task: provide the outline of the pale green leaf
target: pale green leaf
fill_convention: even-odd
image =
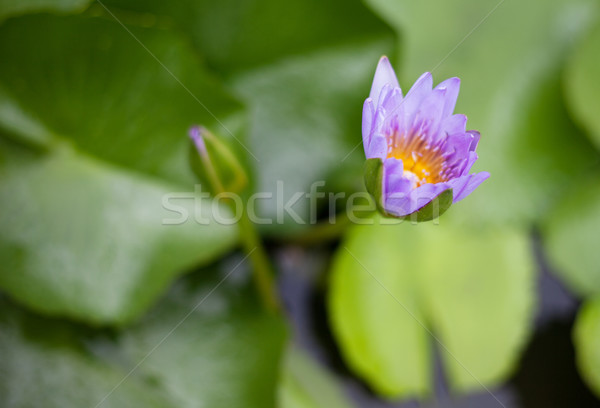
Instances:
[[[578,315],[574,329],[573,338],[578,366],[580,372],[587,383],[599,398],[600,396],[600,298],[595,298],[585,302]]]
[[[313,360],[309,354],[295,347],[290,347],[287,352],[279,387],[279,408],[349,408],[354,407],[343,393],[339,383],[331,373],[319,363]]]
[[[554,270],[568,285],[572,289],[582,296],[600,294],[600,252],[597,245],[600,228],[600,179],[597,175],[591,179],[585,179],[568,191],[544,221],[543,225],[544,241],[547,254],[554,266]]]
[[[569,103],[570,110],[577,121],[588,131],[588,135],[597,148],[600,148],[600,117],[598,113],[600,110],[600,78],[598,74],[600,71],[600,54],[598,51],[600,48],[600,24],[596,24],[588,35],[577,48],[569,62],[568,67],[565,73],[565,93]]]
[[[433,345],[441,350],[450,384],[457,390],[471,390],[500,382],[509,374],[527,337],[533,300],[533,260],[527,236],[523,231],[504,228],[473,230],[451,223],[447,215],[440,219],[440,225],[402,223],[353,226],[338,252],[333,266],[329,296],[329,312],[335,335],[344,355],[352,369],[380,393],[390,397],[427,395],[431,390],[432,364],[431,349]]]

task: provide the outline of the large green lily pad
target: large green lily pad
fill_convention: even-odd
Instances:
[[[506,228],[472,230],[450,223],[446,214],[438,224],[380,224],[377,217],[374,225],[353,226],[337,253],[331,277],[328,302],[331,323],[338,343],[346,360],[352,369],[377,391],[388,397],[426,396],[432,389],[432,347],[439,349],[443,357],[446,374],[452,387],[460,391],[481,389],[481,384],[489,386],[502,381],[510,372],[527,337],[533,302],[533,260],[527,236],[523,231]]]
[[[588,131],[587,133],[597,148],[600,148],[600,120],[598,113],[600,110],[600,79],[597,74],[600,70],[600,57],[598,51],[600,44],[600,24],[596,24],[591,31],[579,45],[570,60],[565,75],[565,94],[569,103],[569,107],[575,119]]]
[[[217,270],[203,270],[176,283],[168,294],[151,312],[130,328],[115,332],[95,330],[56,319],[43,318],[23,310],[4,299],[0,301],[3,312],[0,323],[0,405],[7,408],[44,407],[53,408],[76,407],[165,407],[191,408],[201,406],[241,406],[253,408],[274,408],[281,356],[285,341],[285,326],[280,318],[266,314],[254,295],[247,269],[237,256]]]
[[[582,296],[587,296],[600,294],[600,255],[597,244],[600,227],[600,179],[595,171],[595,177],[582,180],[566,193],[553,209],[543,223],[544,243],[547,254],[554,267],[555,272],[562,278],[570,288]]]
[[[229,130],[240,124],[241,106],[206,73],[192,48],[180,36],[157,29],[130,29],[169,68],[168,72],[117,23],[100,18],[35,15],[10,20],[0,27],[0,51],[6,60],[0,67],[0,128],[3,132],[0,192],[2,205],[0,251],[3,262],[0,268],[0,286],[14,298],[40,311],[55,315],[64,315],[98,324],[127,322],[144,311],[175,276],[198,264],[209,262],[232,248],[237,241],[237,227],[219,224],[213,219],[211,203],[195,195],[194,178],[188,164],[187,128],[196,121],[207,123],[226,135],[226,130],[215,121],[214,113]],[[204,107],[195,100],[194,95],[202,96]],[[220,214],[227,215],[227,209],[216,206]],[[177,80],[186,84],[189,93]]]

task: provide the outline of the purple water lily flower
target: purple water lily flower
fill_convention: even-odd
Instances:
[[[424,73],[404,97],[389,59],[385,56],[380,59],[374,78],[370,94],[364,103],[362,129],[364,147],[368,165],[365,176],[367,187],[378,201],[381,209],[388,215],[403,217],[420,211],[438,197],[446,197],[448,202],[446,208],[468,196],[490,175],[486,172],[468,174],[478,157],[475,150],[480,138],[479,132],[466,129],[467,116],[453,113],[459,92],[460,80],[456,78],[447,79],[434,88],[431,73]]]

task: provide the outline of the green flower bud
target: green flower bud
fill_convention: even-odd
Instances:
[[[201,183],[209,186],[213,194],[218,194],[224,192],[230,192],[238,194],[244,191],[248,185],[248,178],[245,170],[228,144],[222,139],[212,133],[202,126],[195,126],[190,129],[189,134],[192,146],[190,150],[190,165],[194,173],[199,179]]]

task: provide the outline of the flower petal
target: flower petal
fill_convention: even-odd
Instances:
[[[468,132],[466,133],[449,134],[444,146],[446,163],[446,173],[449,178],[458,177],[467,174],[474,163],[477,159],[477,154],[473,151],[477,141],[474,135],[473,135]]]
[[[407,127],[406,118],[404,112],[404,103],[400,99],[400,103],[394,104],[392,103],[398,100],[397,95],[390,98],[389,97],[384,106],[380,107],[381,110],[384,114],[384,119],[382,123],[381,132],[387,135],[402,134],[406,133]],[[393,112],[392,114],[388,114],[387,112]]]
[[[375,101],[377,107],[381,107],[385,102],[388,98],[389,94],[390,95],[393,88],[391,84],[385,84],[381,89],[379,95],[379,97],[377,101]]]
[[[373,117],[375,113],[373,102],[370,98],[365,100],[363,107],[362,124],[362,132],[363,144],[365,149],[369,146],[371,138],[373,123]]]
[[[442,129],[447,135],[464,134],[466,130],[467,117],[463,114],[452,115],[447,117],[443,119],[442,124]]]
[[[442,115],[445,117],[450,116],[454,111],[458,96],[460,88],[460,78],[454,77],[446,80],[437,85],[435,89],[446,89],[446,98],[444,107]]]
[[[477,161],[478,157],[477,153],[471,151],[470,153],[469,151],[468,157],[462,161],[458,167],[457,177],[467,175],[476,161]]]
[[[453,190],[453,202],[455,203],[463,199],[473,192],[478,186],[491,175],[487,172],[481,172],[479,173],[467,175],[453,179],[447,182]]]
[[[389,60],[385,55],[380,60],[377,67],[369,97],[376,103],[379,102],[380,95],[383,88],[387,83],[393,88],[399,88],[399,84],[394,71]]]
[[[365,154],[367,159],[378,158],[384,160],[387,155],[388,143],[386,137],[382,134],[378,133],[374,133],[370,141],[369,146],[365,146]]]
[[[441,114],[444,108],[445,100],[445,90],[434,90],[422,101],[412,123],[412,129],[415,134],[423,135],[427,140],[436,141],[446,135],[439,135],[440,126],[442,118]]]
[[[480,132],[479,132],[475,130],[471,130],[466,132],[468,134],[472,137],[471,144],[469,150],[471,151],[475,151],[480,139]]]
[[[402,91],[398,88],[391,88],[391,90],[387,93],[385,98],[381,102],[380,106],[387,112],[393,112],[396,108],[401,107],[403,98]]]
[[[406,96],[403,103],[406,116],[410,124],[415,114],[419,109],[421,102],[432,92],[433,80],[430,72],[426,72],[418,79],[409,91]]]
[[[403,161],[394,157],[385,159],[383,163],[382,186],[382,194],[385,196],[390,193],[408,193],[412,188],[412,182],[409,180],[403,177],[404,170]]]
[[[443,192],[451,188],[448,183],[438,183],[436,184],[425,184],[415,189],[408,192],[400,191],[396,192],[392,191],[388,191],[384,196],[384,208],[387,213],[399,217],[407,216],[423,208]]]
[[[444,148],[446,152],[448,160],[453,162],[457,160],[463,160],[469,156],[470,147],[472,143],[472,137],[465,133],[459,133],[455,134],[449,134],[446,141]]]

